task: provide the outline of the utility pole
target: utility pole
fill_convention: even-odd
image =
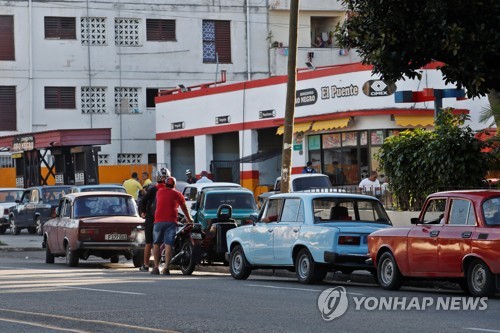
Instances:
[[[290,3],[290,15],[288,53],[288,76],[286,102],[283,141],[282,159],[281,182],[280,189],[282,193],[290,193],[290,178],[292,162],[292,156],[294,119],[296,92],[296,86],[297,72],[296,68],[297,60],[297,44],[299,4],[300,0],[292,0]]]

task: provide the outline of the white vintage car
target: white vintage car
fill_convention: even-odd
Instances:
[[[16,200],[20,200],[24,190],[17,188],[0,188],[0,208],[1,212],[0,217],[0,234],[4,234],[10,226],[10,221],[9,217],[11,208],[16,206]]]
[[[277,194],[272,196],[267,200],[254,224],[240,227],[229,230],[226,235],[228,250],[226,254],[229,264],[231,275],[236,279],[246,279],[251,273],[252,268],[280,268],[295,270],[299,282],[307,284],[324,279],[328,271],[338,270],[348,273],[358,269],[374,272],[374,268],[366,263],[368,257],[367,236],[377,230],[390,227],[392,224],[381,202],[372,196],[342,193],[298,193]]]

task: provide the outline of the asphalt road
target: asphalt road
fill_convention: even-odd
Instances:
[[[192,332],[434,332],[500,332],[500,297],[476,301],[478,306],[487,305],[483,310],[464,310],[461,301],[470,299],[457,289],[427,288],[408,286],[397,292],[386,292],[371,283],[357,283],[341,281],[332,281],[312,286],[300,285],[295,279],[266,276],[252,274],[248,280],[238,282],[225,273],[195,272],[194,276],[184,276],[178,271],[173,271],[171,276],[156,276],[140,272],[124,259],[119,264],[111,264],[97,258],[81,263],[77,268],[69,268],[64,263],[64,258],[56,258],[56,264],[44,264],[44,251],[30,252],[0,252],[0,332]],[[326,289],[345,287],[347,304],[344,314],[330,321],[324,320],[318,306],[318,299]],[[394,311],[374,309],[374,303],[396,296],[401,304],[405,303],[405,311],[401,310],[402,305]],[[457,305],[455,310],[436,309],[436,305],[439,301]],[[327,303],[320,301],[323,309],[325,305],[346,304],[332,299]],[[408,310],[411,299],[420,304],[421,310],[414,306]],[[432,302],[433,306],[422,306]]]

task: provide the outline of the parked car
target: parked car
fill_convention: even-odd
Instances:
[[[290,176],[290,192],[307,191],[318,189],[332,189],[332,185],[328,176],[324,174],[316,173],[307,173],[305,174],[294,174]],[[281,192],[281,177],[277,177],[272,191],[260,194],[258,197],[259,206],[262,206],[264,203],[271,195],[276,194]]]
[[[241,188],[240,184],[228,182],[213,182],[211,183],[199,183],[189,184],[185,186],[182,192],[186,202],[188,208],[191,209],[198,198],[201,191],[205,188],[222,188],[226,189],[235,188]],[[181,209],[179,207],[179,212],[182,213]]]
[[[234,219],[238,226],[252,221],[251,216],[257,216],[258,210],[253,193],[253,192],[245,188],[206,188],[201,191],[197,201],[191,208],[191,212],[194,222],[202,224],[202,230],[207,229],[208,223],[209,220],[217,218],[217,212],[220,205],[226,204],[231,206],[232,211],[231,218]]]
[[[42,247],[46,249],[46,263],[54,263],[54,257],[65,256],[67,265],[73,267],[78,265],[80,259],[85,260],[91,255],[108,259],[113,263],[119,262],[119,255],[124,255],[127,260],[132,259],[135,267],[139,267],[143,262],[144,237],[143,226],[144,220],[139,216],[132,196],[117,192],[84,192],[65,195],[60,200],[57,208],[55,217],[45,223]]]
[[[126,189],[121,185],[109,184],[96,184],[94,185],[89,185],[73,186],[71,189],[71,193],[85,192],[96,191],[110,191],[115,192],[126,193]]]
[[[64,195],[70,192],[72,186],[63,185],[59,186],[38,186],[25,189],[20,200],[16,200],[16,206],[11,209],[9,216],[10,226],[11,232],[15,235],[19,235],[21,230],[26,228],[30,234],[35,234],[42,235],[43,225],[51,216],[58,204],[60,198]]]
[[[0,234],[4,234],[10,225],[9,215],[10,213],[10,209],[16,205],[16,200],[20,200],[23,193],[23,189],[15,188],[0,188],[0,208],[1,212],[0,217]]]
[[[328,271],[339,270],[349,273],[358,269],[374,272],[374,268],[366,263],[367,255],[367,236],[374,231],[392,226],[392,224],[383,206],[379,200],[371,196],[357,194],[296,192],[296,193],[277,194],[270,197],[261,210],[256,223],[232,229],[227,232],[227,244],[229,251],[229,264],[231,275],[236,279],[246,279],[251,273],[252,268],[280,268],[295,270],[299,282],[307,284],[324,279]]]
[[[405,278],[454,279],[473,296],[483,296],[490,295],[500,288],[500,190],[470,190],[468,191],[454,191],[434,193],[428,196],[419,217],[411,220],[413,226],[379,230],[368,237],[369,254],[374,266],[378,268],[378,282],[383,289],[398,290]]]

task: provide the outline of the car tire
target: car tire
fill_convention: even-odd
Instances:
[[[299,282],[305,284],[310,284],[318,281],[324,279],[327,273],[326,269],[320,266],[314,260],[309,250],[305,249],[300,250],[297,256],[295,261],[295,265],[296,275]]]
[[[0,227],[0,234],[4,234],[8,228],[7,226],[3,226],[5,227]]]
[[[55,262],[55,258],[54,254],[50,251],[48,243],[46,245],[45,262],[47,264],[53,264]]]
[[[68,243],[66,246],[66,265],[70,267],[75,267],[78,265],[79,259],[78,252],[71,249],[70,245]]]
[[[195,251],[197,251],[196,247],[193,245],[190,239],[185,239],[182,244],[181,249],[184,253],[179,263],[180,269],[183,275],[191,275],[193,272],[195,268],[196,264],[196,255]]]
[[[133,265],[137,268],[142,266],[144,262],[144,252],[139,250],[134,252],[132,256]]]
[[[493,295],[495,291],[495,284],[494,277],[489,268],[483,261],[478,259],[474,259],[468,266],[467,273],[467,283],[470,295],[476,297],[484,297]]]
[[[237,280],[245,280],[250,276],[251,272],[251,268],[248,264],[243,250],[241,246],[237,245],[231,250],[229,262],[229,269],[232,277]]]
[[[15,225],[15,220],[12,216],[10,219],[10,229],[12,234],[15,235],[19,235],[22,229]]]
[[[37,217],[35,221],[36,229],[36,233],[41,236],[42,234],[43,236],[43,227],[40,217]]]
[[[37,228],[35,227],[27,227],[28,233],[31,234],[36,234],[37,232]]]
[[[403,277],[400,271],[396,261],[392,253],[390,252],[384,252],[381,256],[378,261],[377,277],[378,283],[383,289],[390,290],[398,290],[401,286],[403,281]]]
[[[110,262],[113,263],[119,263],[119,255],[112,255],[110,258]]]

